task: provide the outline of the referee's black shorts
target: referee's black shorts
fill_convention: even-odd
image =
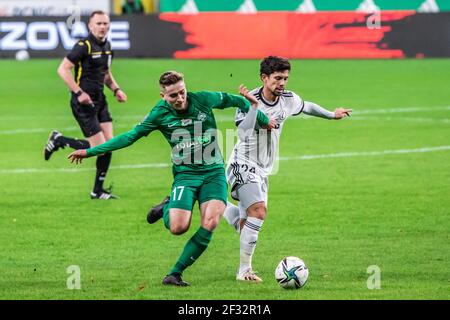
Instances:
[[[88,93],[93,101],[94,106],[80,104],[78,101],[76,96],[72,93],[71,104],[72,112],[78,123],[85,137],[88,138],[102,131],[100,124],[106,122],[111,122],[112,118],[109,112],[107,101],[102,91],[101,93],[97,94],[90,94]]]

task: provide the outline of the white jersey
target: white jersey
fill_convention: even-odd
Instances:
[[[251,135],[247,136],[244,141],[239,138],[233,150],[229,160],[228,166],[234,165],[249,166],[248,170],[254,167],[253,173],[262,177],[267,177],[272,171],[278,152],[280,137],[284,123],[288,117],[298,115],[301,113],[304,107],[304,101],[296,94],[287,90],[272,103],[267,102],[264,98],[262,92],[263,88],[259,87],[250,92],[260,101],[258,109],[265,113],[268,117],[276,120],[277,124],[276,128],[269,131],[262,129],[257,123]],[[236,125],[238,125],[247,115],[237,108],[236,117]]]

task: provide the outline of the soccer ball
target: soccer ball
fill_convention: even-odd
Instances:
[[[290,256],[286,257],[280,262],[275,270],[275,278],[281,287],[287,289],[298,289],[304,286],[308,279],[309,271],[306,265],[303,260],[297,257]]]
[[[28,60],[30,57],[29,53],[27,53],[29,52],[25,50],[21,50],[17,52],[16,51],[15,58],[16,60],[21,61]]]

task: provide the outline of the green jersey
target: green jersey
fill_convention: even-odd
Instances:
[[[173,173],[188,171],[204,171],[223,167],[224,161],[218,143],[216,121],[212,109],[223,109],[231,107],[237,107],[244,113],[248,112],[251,104],[241,96],[220,92],[213,92],[204,91],[200,92],[187,92],[188,109],[182,113],[175,110],[164,100],[160,100],[145,119],[131,130],[116,137],[98,146],[87,149],[87,156],[90,157],[126,147],[155,130],[159,130],[163,135],[172,148]],[[258,111],[257,120],[259,125],[263,126],[269,123],[268,117],[262,112]]]

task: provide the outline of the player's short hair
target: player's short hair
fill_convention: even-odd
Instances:
[[[291,67],[290,62],[286,59],[281,57],[275,56],[268,56],[261,61],[260,66],[260,75],[265,74],[265,75],[269,75],[275,72],[282,72],[287,70],[290,71]]]
[[[184,75],[178,72],[174,71],[166,71],[160,76],[159,83],[161,89],[165,89],[165,87],[172,85],[184,80]]]
[[[89,16],[88,23],[90,22],[92,18],[96,15],[107,15],[107,16],[109,15],[105,12],[101,10],[96,10],[92,12],[91,13]]]

